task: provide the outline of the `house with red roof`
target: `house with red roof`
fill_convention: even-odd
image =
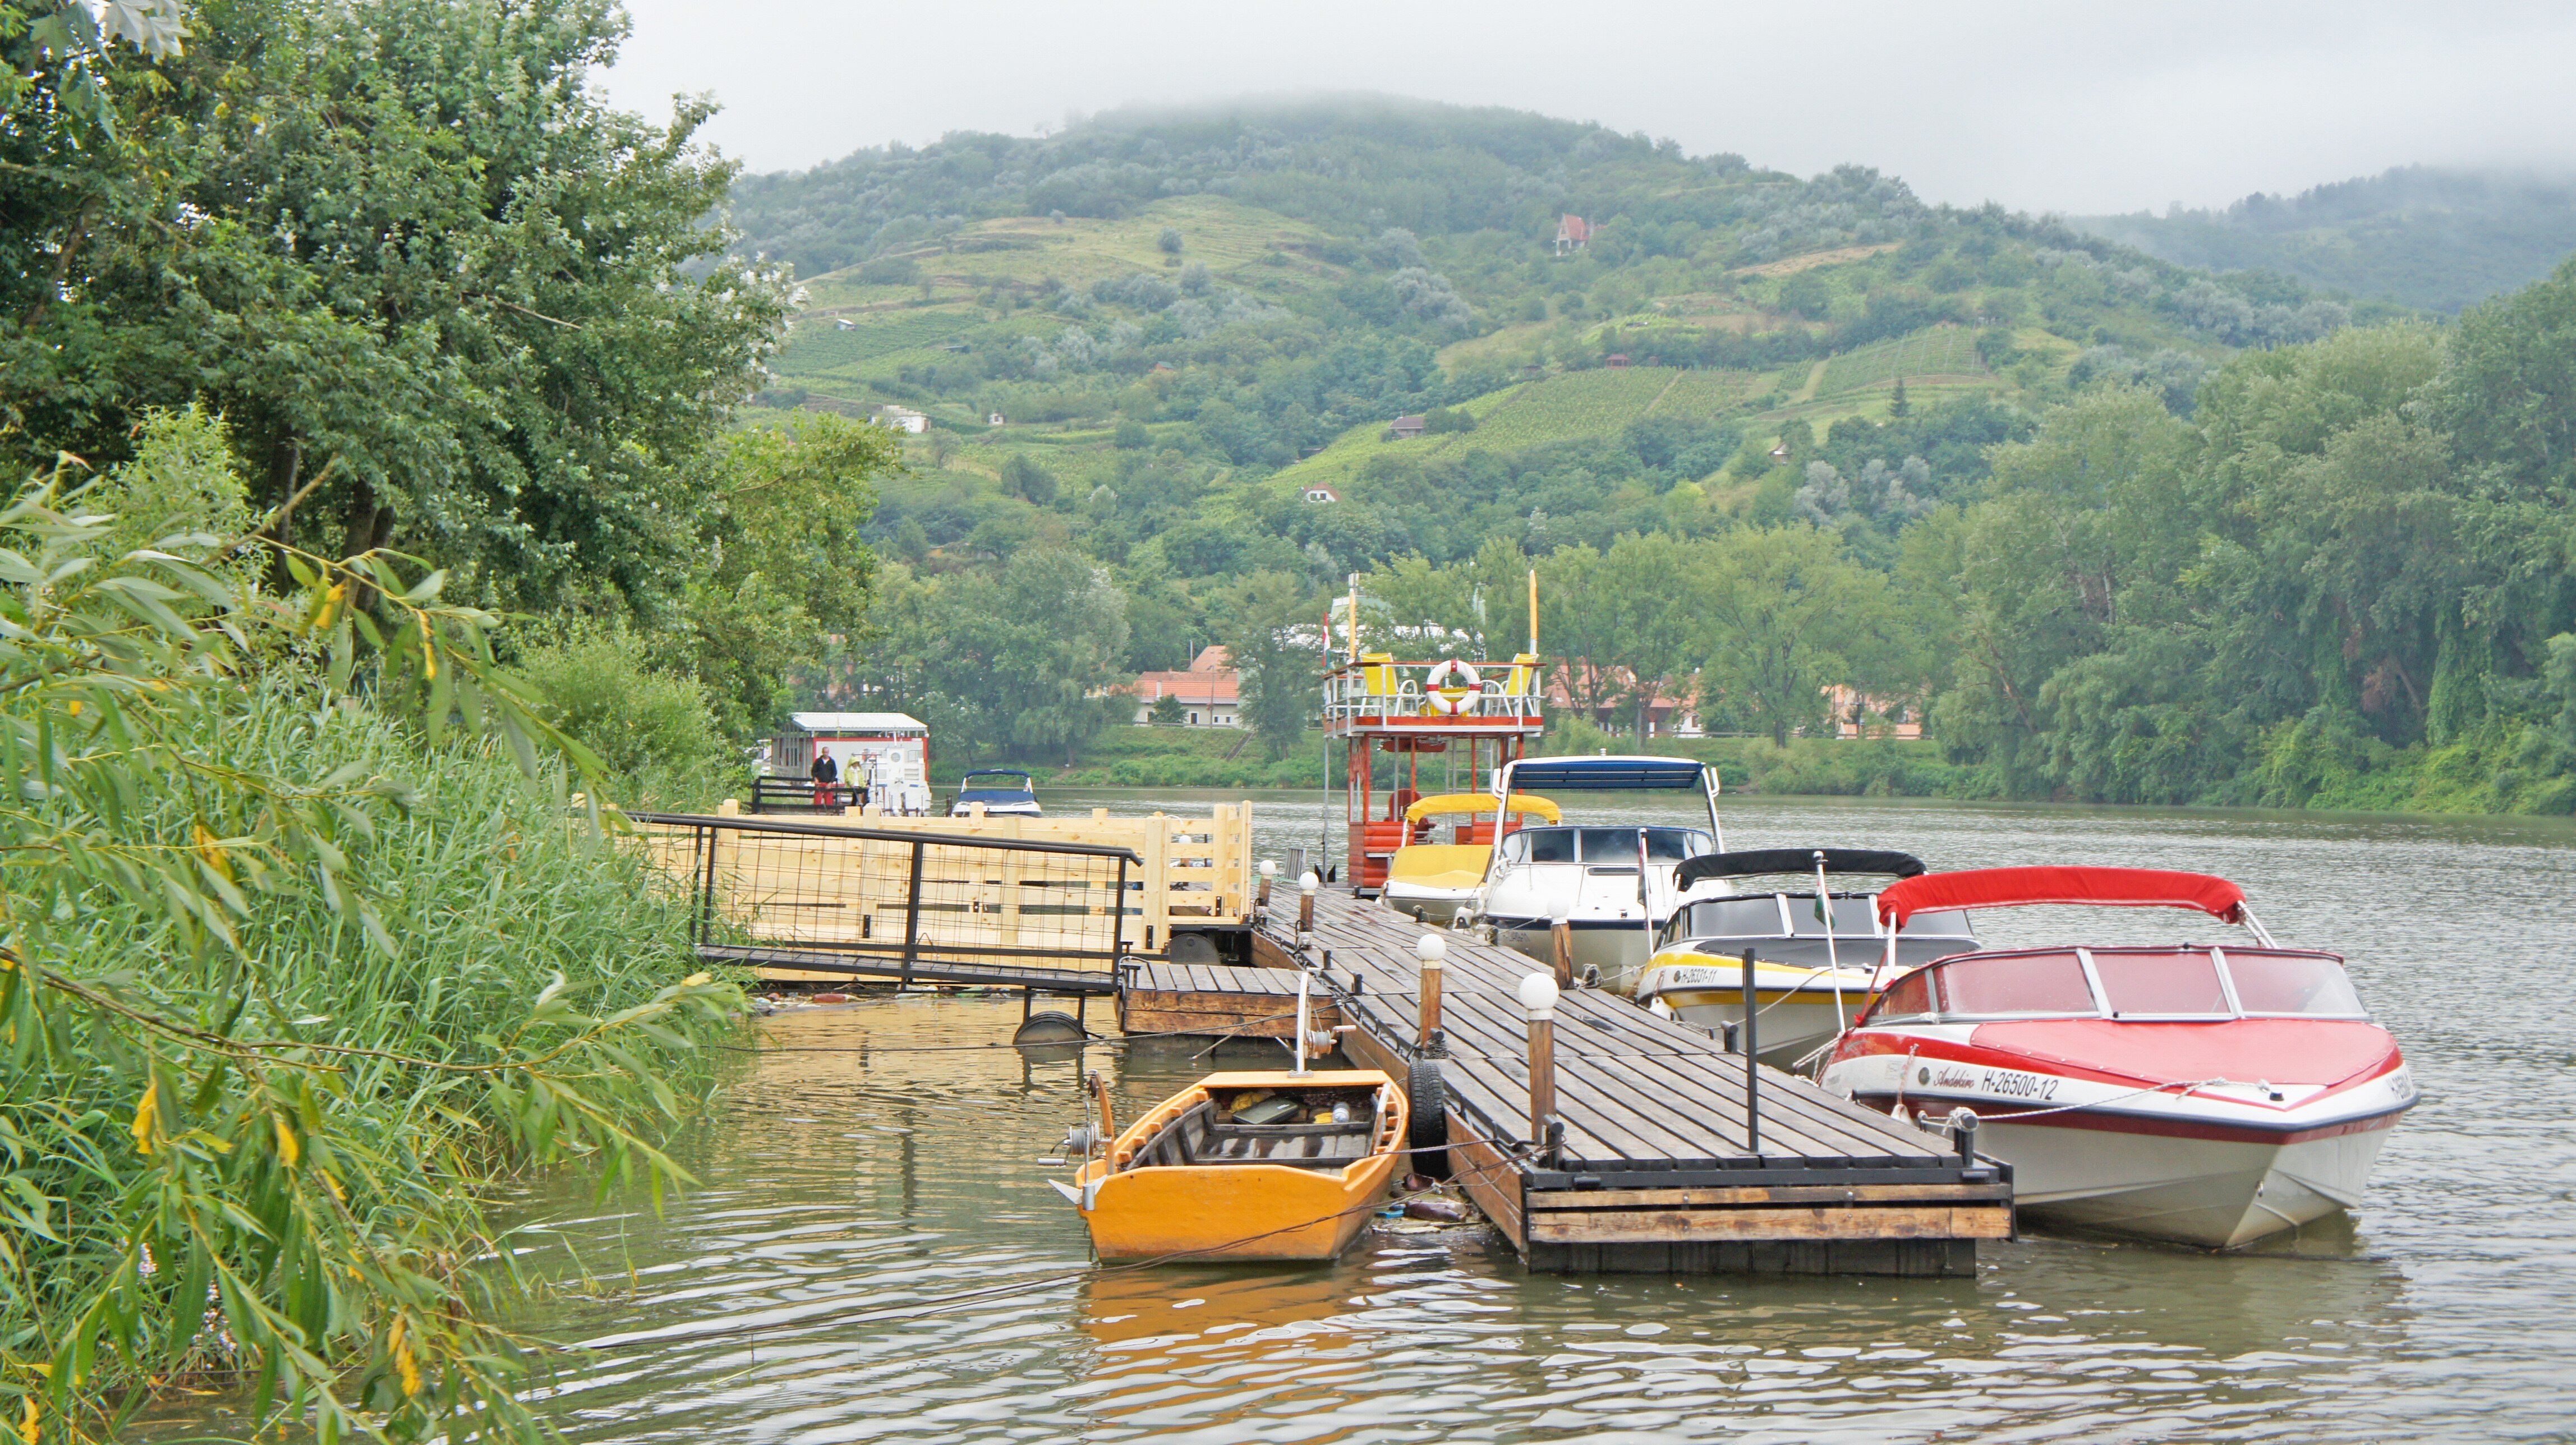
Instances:
[[[1231,666],[1227,648],[1212,645],[1199,651],[1186,671],[1152,671],[1140,673],[1126,689],[1137,703],[1132,721],[1140,725],[1151,721],[1154,705],[1166,696],[1177,698],[1187,726],[1241,727],[1240,672]]]

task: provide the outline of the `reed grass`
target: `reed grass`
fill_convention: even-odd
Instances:
[[[712,1073],[698,1044],[738,1019],[739,991],[691,968],[680,906],[572,808],[567,759],[593,796],[606,775],[491,658],[488,614],[438,601],[438,583],[379,553],[335,562],[241,535],[175,532],[136,548],[65,466],[28,483],[0,516],[0,1405],[21,1445],[118,1438],[158,1391],[210,1382],[235,1388],[248,1436],[306,1429],[321,1440],[542,1439],[548,1432],[520,1396],[543,1361],[493,1322],[518,1286],[481,1212],[485,1190],[510,1172],[583,1159],[607,1187],[686,1182],[653,1140],[695,1107]],[[239,488],[210,422],[148,435],[134,467],[159,467],[219,505]],[[281,557],[296,586],[271,592],[239,558],[256,544]]]

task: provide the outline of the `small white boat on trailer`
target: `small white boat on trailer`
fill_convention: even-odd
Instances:
[[[1739,1028],[1745,1016],[1742,957],[1753,954],[1759,1059],[1782,1068],[1807,1064],[1851,1025],[1887,980],[1938,958],[1978,947],[1963,911],[1920,911],[1899,930],[1880,927],[1870,887],[1837,891],[1833,878],[1903,879],[1927,872],[1921,860],[1902,852],[1832,848],[1781,848],[1718,853],[1691,858],[1676,871],[1684,895],[1660,933],[1654,956],[1637,980],[1635,1000],[1650,1009],[1720,1033]],[[1767,876],[1803,876],[1805,891],[1743,892],[1742,881]]]
[[[2217,1248],[2237,1247],[2355,1206],[2386,1134],[2418,1097],[2396,1040],[2368,1017],[2336,954],[2277,947],[2251,915],[2236,884],[2208,875],[2135,869],[2036,867],[1925,875],[1889,886],[1877,899],[1881,917],[1899,927],[1919,912],[2045,903],[2188,907],[2248,928],[2253,945],[2066,946],[1982,951],[1943,959],[1894,981],[1838,1045],[1821,1075],[1827,1088],[1863,1103],[1937,1123],[1963,1108],[1975,1116],[1979,1149],[2013,1164],[2017,1204],[2032,1218]]]
[[[1554,926],[1562,919],[1569,933],[1569,954],[1575,975],[1597,969],[1601,986],[1623,993],[1630,992],[1679,893],[1674,874],[1692,857],[1723,850],[1716,768],[1688,758],[1596,755],[1515,760],[1498,770],[1494,787],[1498,797],[1529,790],[1552,797],[1581,792],[1681,791],[1706,799],[1709,829],[1634,826],[1523,828],[1498,844],[1473,904],[1473,917],[1493,927],[1495,941],[1544,962],[1554,962]]]

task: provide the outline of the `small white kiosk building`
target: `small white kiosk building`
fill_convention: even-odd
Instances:
[[[767,768],[771,775],[791,779],[808,778],[817,749],[828,746],[846,788],[867,787],[869,799],[890,814],[925,814],[930,806],[927,763],[927,725],[907,714],[888,712],[822,713],[791,713],[791,725],[771,739]]]

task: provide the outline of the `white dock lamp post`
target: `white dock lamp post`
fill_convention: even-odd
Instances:
[[[1441,1030],[1441,994],[1447,944],[1438,934],[1425,933],[1417,941],[1415,948],[1420,964],[1419,1021],[1419,1044],[1427,1050]]]
[[[1299,875],[1298,884],[1300,896],[1298,931],[1301,935],[1311,934],[1314,927],[1315,898],[1320,885],[1320,879],[1311,869]]]
[[[1270,906],[1273,883],[1278,871],[1278,866],[1275,860],[1265,859],[1260,862],[1257,906],[1265,911]]]
[[[1518,996],[1527,1012],[1529,1114],[1533,1145],[1552,1153],[1556,1106],[1553,1067],[1553,1017],[1561,991],[1555,979],[1548,974],[1535,972],[1526,975],[1518,987]]]

